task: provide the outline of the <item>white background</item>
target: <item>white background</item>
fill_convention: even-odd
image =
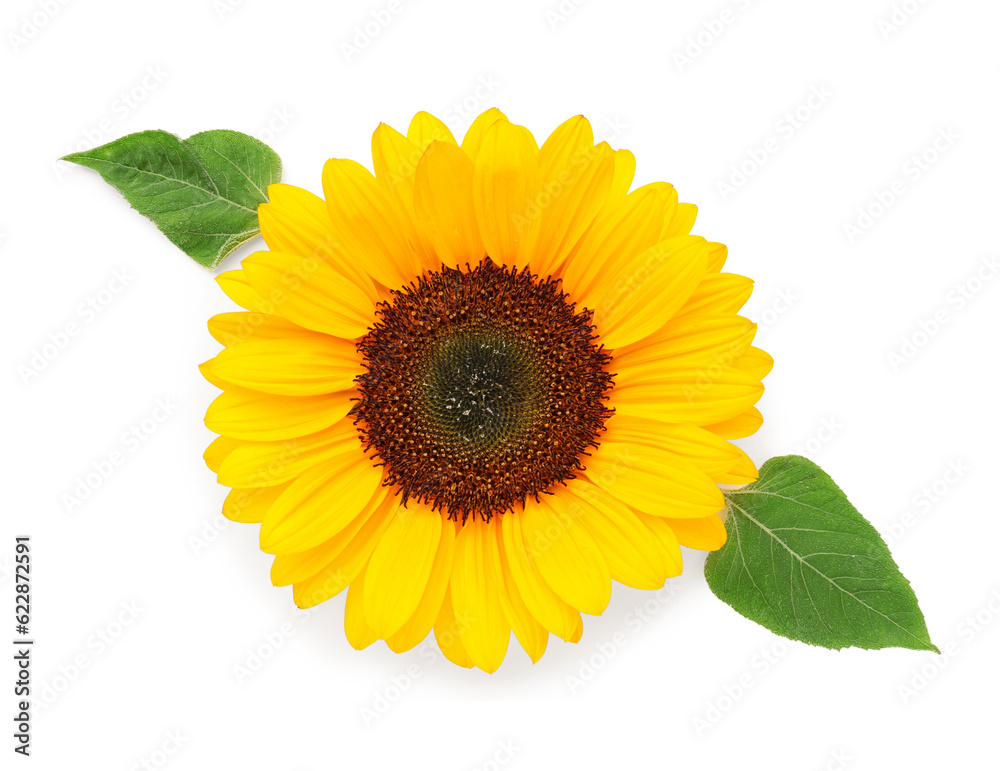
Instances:
[[[995,763],[1000,587],[996,485],[998,277],[981,261],[997,254],[998,6],[986,1],[794,1],[479,3],[405,0],[352,3],[187,0],[161,3],[9,0],[1,21],[4,178],[0,196],[0,250],[4,267],[3,399],[5,512],[0,540],[3,639],[13,626],[12,536],[33,536],[35,718],[32,759],[12,758],[13,666],[4,653],[2,768],[332,769],[615,768],[926,769]],[[515,643],[496,675],[459,669],[443,659],[432,642],[400,657],[380,644],[356,653],[343,638],[343,594],[308,614],[296,613],[289,589],[272,588],[255,526],[228,524],[217,513],[225,493],[200,459],[211,437],[201,419],[215,393],[195,367],[218,350],[206,330],[207,317],[233,308],[207,271],[186,258],[93,173],[54,159],[143,128],[163,128],[183,136],[214,127],[259,134],[284,158],[284,180],[319,192],[322,163],[331,155],[370,162],[370,134],[380,120],[403,130],[417,109],[438,113],[460,137],[474,114],[495,104],[541,139],[567,117],[584,112],[615,147],[629,147],[638,157],[637,184],[665,178],[701,210],[695,232],[730,245],[729,269],[757,279],[746,314],[762,323],[758,341],[777,360],[763,400],[764,428],[743,445],[756,461],[796,451],[817,459],[887,538],[918,596],[941,656],[900,650],[835,652],[784,642],[714,599],[701,576],[702,554],[686,552],[686,573],[658,594],[616,587],[605,615],[588,619],[579,645],[554,640],[534,667]],[[115,449],[125,460],[82,505],[68,511],[62,497]],[[23,368],[72,321],[80,332],[27,378]],[[157,399],[174,406],[133,450],[121,436],[156,413]],[[127,287],[105,300],[116,270],[127,275]],[[258,667],[251,657],[270,641],[281,645]],[[102,310],[91,317],[81,306],[91,297]],[[879,210],[894,182],[904,190]],[[259,241],[222,265],[232,269]]]

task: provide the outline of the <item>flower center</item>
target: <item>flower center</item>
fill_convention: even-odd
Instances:
[[[531,429],[534,419],[543,405],[543,385],[540,381],[541,368],[538,354],[527,341],[486,324],[472,322],[457,326],[443,333],[432,350],[428,351],[428,367],[420,391],[421,403],[442,441],[464,445],[471,451],[488,451],[507,441],[523,436]]]
[[[486,520],[575,477],[588,447],[597,447],[597,438],[610,411],[604,404],[613,379],[605,370],[611,358],[597,343],[590,311],[577,311],[554,278],[541,279],[527,271],[499,267],[487,258],[474,268],[431,271],[378,306],[378,320],[358,343],[366,372],[357,379],[360,398],[353,412],[364,443],[386,468],[386,483],[397,488],[405,503],[411,497],[464,522],[470,516]]]

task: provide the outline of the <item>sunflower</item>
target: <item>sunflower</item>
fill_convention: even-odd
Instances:
[[[728,440],[752,434],[762,422],[756,407],[772,358],[751,344],[757,327],[737,313],[751,293],[751,280],[722,271],[727,247],[690,234],[697,211],[664,182],[632,188],[635,156],[595,141],[591,125],[580,115],[561,124],[539,148],[530,132],[492,108],[475,119],[460,145],[441,121],[421,111],[404,135],[383,124],[372,135],[374,174],[350,159],[330,159],[322,170],[325,199],[289,184],[272,185],[258,215],[268,250],[251,254],[239,269],[219,275],[220,286],[244,311],[216,315],[208,328],[225,349],[201,367],[206,378],[224,391],[207,410],[206,425],[219,435],[204,456],[229,492],[223,511],[234,522],[261,523],[260,548],[273,556],[272,583],[292,587],[295,603],[307,609],[347,589],[346,638],[358,650],[381,638],[397,653],[411,649],[433,632],[443,653],[457,665],[493,672],[503,662],[512,632],[534,662],[543,655],[550,633],[573,643],[582,637],[582,613],[601,614],[609,600],[612,581],[653,590],[681,572],[681,546],[710,551],[725,543],[720,484],[745,484],[758,476],[753,462]]]

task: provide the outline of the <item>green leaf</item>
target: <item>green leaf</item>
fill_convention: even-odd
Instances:
[[[185,140],[165,131],[153,130],[131,134],[90,150],[67,155],[63,159],[95,170],[110,184],[120,191],[133,208],[151,220],[176,245],[197,262],[212,269],[230,253],[260,233],[256,206],[267,201],[267,185],[281,181],[281,162],[276,153],[259,140],[236,131],[215,130],[198,133]]]
[[[813,462],[799,456],[782,456],[766,461],[756,482],[726,493],[727,544],[706,559],[705,574],[712,592],[744,616],[785,637],[833,649],[853,646],[870,649],[898,647],[939,652],[931,641],[915,595],[875,528],[860,515],[833,480]]]

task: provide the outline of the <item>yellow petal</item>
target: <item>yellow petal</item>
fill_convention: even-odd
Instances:
[[[689,548],[708,551],[713,551],[722,547],[727,539],[727,533],[721,518],[717,514],[703,518],[681,519],[666,519],[665,521],[670,527],[680,544]]]
[[[365,292],[330,263],[314,258],[305,258],[273,251],[253,253],[243,261],[244,272],[253,287],[260,295],[274,298],[275,312],[304,328],[350,340],[362,336],[374,321],[374,304]]]
[[[594,133],[589,121],[580,114],[564,122],[546,139],[538,153],[538,166],[541,188],[536,200],[536,207],[540,212],[541,224],[530,261],[533,269],[542,276],[554,273],[574,249],[607,201],[615,173],[615,153],[605,141],[594,147]]]
[[[738,485],[744,485],[757,480],[759,476],[759,471],[753,460],[739,447],[732,445],[738,455],[732,465],[725,473],[713,475],[713,480],[719,484]]]
[[[453,522],[444,522],[441,531],[441,536],[429,578],[415,611],[396,633],[386,638],[386,642],[390,649],[398,653],[413,648],[427,637],[439,615],[450,580],[453,567],[454,546],[456,531]]]
[[[602,613],[611,596],[610,573],[599,546],[581,522],[593,509],[581,500],[572,498],[560,490],[554,495],[541,497],[540,503],[529,502],[519,515],[526,548],[546,581],[556,593],[571,606],[584,612],[596,615]]]
[[[368,590],[365,599],[365,616],[379,637],[386,638],[397,632],[416,610],[427,586],[441,541],[442,514],[420,506],[401,508],[383,535],[369,562]]]
[[[272,441],[304,436],[331,426],[346,416],[357,393],[352,390],[323,395],[294,397],[278,396],[233,386],[215,399],[208,409],[205,419],[206,426],[215,433],[249,441]]]
[[[365,292],[373,301],[376,297],[375,287],[363,265],[346,253],[340,236],[334,229],[324,200],[310,192],[292,185],[276,184],[268,187],[270,202],[258,207],[258,216],[262,235],[269,248],[275,251],[299,256],[306,259],[317,259],[328,262]]]
[[[686,459],[662,449],[633,443],[601,441],[600,445],[586,461],[586,477],[632,508],[651,514],[664,517],[703,517],[720,511],[725,503],[722,493],[709,477]]]
[[[383,188],[369,171],[359,164],[348,159],[330,159],[323,168],[323,185],[328,211],[334,232],[338,234],[346,253],[364,267],[374,279],[387,287],[396,288],[407,284],[423,270],[420,257],[400,231],[394,207]]]
[[[562,267],[563,283],[567,290],[578,303],[592,307],[587,301],[595,285],[617,266],[630,262],[638,255],[658,242],[660,222],[667,203],[664,193],[656,187],[647,186],[631,193],[616,206],[608,208],[597,217],[589,230]]]
[[[461,148],[470,158],[474,162],[479,152],[486,131],[499,120],[506,120],[506,116],[498,108],[491,108],[478,116],[472,123],[466,133],[461,144]]]
[[[381,535],[398,508],[398,498],[388,495],[384,502],[365,523],[358,535],[348,543],[337,557],[316,574],[294,585],[293,596],[297,605],[302,608],[312,607],[336,595],[352,582],[367,562]]]
[[[665,222],[661,234],[661,240],[689,234],[694,224],[697,213],[697,206],[687,203],[679,203],[671,209],[670,215]]]
[[[617,414],[681,423],[704,425],[725,421],[745,411],[758,401],[764,390],[761,382],[733,366],[719,371],[704,369],[665,370],[658,380],[614,389],[613,403]]]
[[[502,526],[495,529],[501,557],[501,567],[503,574],[500,599],[506,617],[516,637],[535,664],[541,657],[546,649],[549,633],[531,613],[525,604],[513,578],[506,555],[502,534]]]
[[[643,375],[674,367],[707,367],[713,365],[732,366],[749,348],[756,331],[756,325],[743,317],[733,314],[703,314],[686,315],[669,321],[654,333],[636,343],[615,350],[613,369],[616,373],[615,382],[620,385],[631,384],[643,379]]]
[[[520,595],[529,611],[544,627],[563,639],[571,641],[582,628],[580,613],[557,595],[542,576],[527,549],[522,531],[520,511],[501,516],[501,527],[507,567]]]
[[[365,649],[379,638],[377,633],[367,624],[363,610],[364,598],[366,594],[365,584],[367,571],[364,567],[351,583],[348,591],[345,608],[345,631],[348,642],[357,650]]]
[[[268,512],[261,529],[260,538],[261,550],[271,553],[294,552],[307,550],[324,542],[341,530],[363,511],[381,489],[382,469],[376,467],[358,448],[349,446],[305,471],[291,483],[283,495],[277,499]]]
[[[462,645],[475,665],[490,674],[501,665],[507,649],[511,630],[500,601],[500,583],[503,578],[495,530],[499,525],[499,517],[493,517],[489,523],[469,518],[456,538],[454,562],[450,591]]]
[[[384,123],[380,123],[372,136],[372,146],[373,164],[376,178],[384,182],[386,190],[398,194],[401,199],[409,198],[412,202],[413,182],[417,165],[424,150],[417,146],[405,136]]]
[[[602,440],[624,443],[634,443],[664,449],[689,461],[718,484],[745,484],[757,478],[756,469],[742,450],[704,428],[689,424],[667,423],[657,420],[615,413],[606,423],[606,432]]]
[[[741,485],[756,481],[759,477],[759,472],[752,460],[746,454],[743,450],[737,447],[733,446],[739,455],[731,467],[726,473],[713,477],[713,480],[721,484],[734,484]]]
[[[594,310],[595,323],[605,345],[612,349],[633,343],[653,333],[674,316],[697,287],[706,272],[706,241],[698,237],[685,236],[661,242],[640,254],[622,269],[605,280],[598,282],[583,303]]]
[[[435,622],[434,627],[435,637],[442,652],[448,660],[459,666],[467,668],[474,667],[475,663],[464,647],[460,634],[460,630],[465,622],[461,622],[456,618],[451,599],[451,590],[445,593],[438,617]]]
[[[234,302],[250,311],[264,312],[264,302],[257,292],[253,290],[242,270],[234,270],[224,272],[215,277],[220,287]]]
[[[724,244],[713,242],[709,242],[709,248],[707,264],[708,273],[719,273],[724,266],[728,255],[728,248]]]
[[[704,426],[705,428],[723,438],[730,439],[741,438],[749,436],[757,431],[763,423],[763,417],[757,407],[751,407],[734,417],[714,424]]]
[[[318,336],[314,338],[297,338],[266,340],[253,339],[222,351],[213,359],[203,365],[209,374],[228,382],[267,393],[290,396],[327,394],[353,388],[355,378],[362,372],[362,358],[353,342],[327,336]]]
[[[637,511],[636,516],[646,527],[651,534],[653,543],[657,546],[666,567],[665,578],[677,576],[682,573],[682,558],[677,537],[668,522],[676,522],[677,520],[648,515]]]
[[[480,233],[487,252],[496,263],[521,268],[527,265],[541,220],[534,203],[540,187],[537,160],[538,149],[530,133],[523,127],[500,119],[486,130],[475,163],[473,183],[473,202]]]
[[[626,149],[615,150],[615,170],[611,188],[608,195],[608,205],[618,205],[629,192],[633,180],[636,167],[636,160],[634,154]]]
[[[276,555],[271,567],[271,580],[276,587],[299,583],[315,575],[335,561],[359,535],[378,531],[387,507],[391,508],[396,498],[384,489],[376,493],[362,511],[341,530],[328,540],[319,545],[301,552],[293,552]]]
[[[762,380],[773,368],[774,360],[767,352],[755,347],[750,347],[746,353],[736,361],[734,366],[743,372],[758,380]]]
[[[753,280],[736,274],[722,273],[708,273],[687,299],[682,308],[677,312],[677,316],[700,313],[720,314],[725,313],[736,313],[746,302],[752,293]]]
[[[280,316],[256,312],[232,312],[213,316],[208,323],[209,332],[218,341],[227,347],[237,345],[252,339],[261,340],[301,337],[305,339],[315,339],[316,333],[306,329]]]
[[[417,166],[414,204],[417,218],[423,223],[439,260],[450,267],[461,267],[468,263],[474,267],[486,254],[480,234],[473,202],[473,164],[465,153],[449,144],[433,143]]]
[[[219,436],[210,443],[203,454],[203,458],[208,468],[217,474],[222,464],[230,454],[244,443],[229,437]]]
[[[395,208],[394,216],[395,224],[405,239],[413,246],[424,268],[435,269],[439,263],[435,257],[431,243],[422,222],[415,216],[414,203],[414,185],[416,170],[425,149],[385,124],[380,124],[372,136],[372,153],[376,179]]]
[[[284,491],[288,485],[278,485],[270,487],[248,488],[233,488],[224,501],[222,510],[224,515],[232,521],[244,523],[262,523],[271,505]]]
[[[560,496],[568,495],[583,507],[584,511],[579,521],[600,547],[612,579],[633,587],[643,589],[656,589],[662,587],[667,570],[659,552],[650,542],[647,530],[630,508],[599,487],[581,479],[573,481],[567,490],[558,492]]]
[[[578,148],[576,153],[562,165],[557,166],[548,172],[542,170],[541,183],[542,188],[537,197],[537,206],[540,210],[540,224],[538,234],[530,260],[533,269],[542,275],[552,274],[564,262],[590,227],[605,205],[612,182],[614,171],[614,151],[605,143]],[[542,150],[538,161],[541,168]]]
[[[538,156],[538,164],[541,177],[546,180],[555,179],[561,171],[572,164],[578,156],[592,149],[595,145],[593,131],[590,123],[583,115],[577,115],[565,121],[553,131],[540,148]]]
[[[212,360],[199,364],[199,370],[202,376],[212,385],[222,390],[236,387],[235,385],[215,375],[212,369]]]
[[[312,466],[338,454],[349,451],[355,452],[358,458],[364,458],[360,439],[351,420],[344,420],[331,427],[306,436],[279,441],[257,442],[241,442],[221,463],[218,471],[220,484],[233,487],[265,487],[283,483],[294,478]]]
[[[435,141],[444,142],[457,147],[457,143],[452,133],[445,123],[436,117],[425,111],[420,111],[415,114],[410,123],[407,132],[407,138],[422,151]]]

